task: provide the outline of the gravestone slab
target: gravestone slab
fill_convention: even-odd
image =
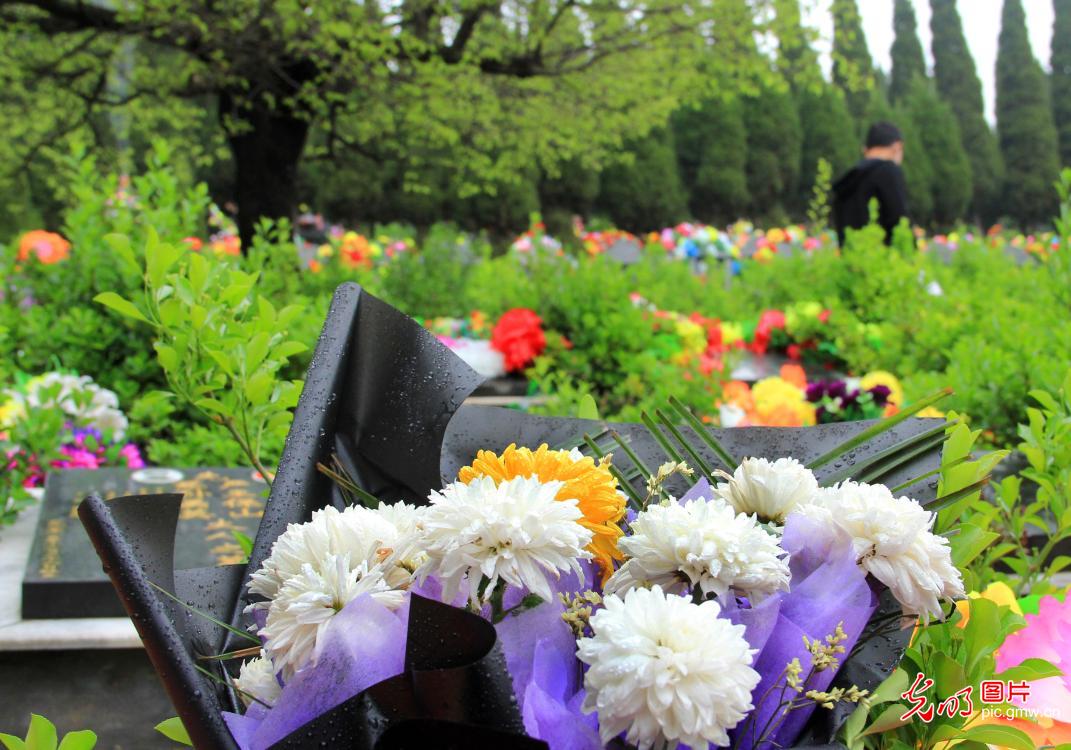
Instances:
[[[127,495],[179,493],[183,495],[175,554],[175,569],[193,568],[241,563],[246,557],[235,536],[235,531],[254,538],[263,512],[265,484],[248,469],[222,468],[152,469],[136,470],[113,468],[96,470],[74,469],[49,473],[39,519],[22,586],[22,619],[118,617],[126,615],[75,512],[78,504],[92,492],[106,499]]]

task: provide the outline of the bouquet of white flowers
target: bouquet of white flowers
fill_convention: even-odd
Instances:
[[[931,484],[945,423],[899,416],[885,425],[847,424],[804,429],[754,428],[708,431],[679,404],[640,425],[610,425],[459,405],[480,380],[413,322],[351,285],[340,288],[328,318],[249,565],[174,573],[169,559],[179,498],[88,499],[79,511],[196,746],[251,749],[296,747],[540,747],[581,749],[609,746],[774,748],[830,742],[842,718],[897,665],[906,638],[901,621],[942,617],[944,602],[964,595],[946,540],[932,532],[934,516],[919,503],[935,499]]]

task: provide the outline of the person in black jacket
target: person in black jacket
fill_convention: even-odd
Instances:
[[[872,199],[878,199],[878,223],[885,229],[885,243],[890,244],[894,227],[908,214],[906,185],[900,164],[903,158],[903,138],[898,128],[889,122],[877,122],[868,129],[863,158],[833,185],[833,218],[840,245],[844,246],[846,228],[860,229],[870,222],[869,204]]]

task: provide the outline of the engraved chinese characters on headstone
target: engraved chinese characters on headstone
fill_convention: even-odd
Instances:
[[[22,615],[23,619],[114,616],[123,616],[123,610],[76,514],[77,505],[91,492],[108,499],[124,495],[179,493],[183,495],[175,551],[175,568],[180,569],[240,563],[246,559],[238,536],[255,537],[265,500],[265,484],[248,469],[219,468],[153,469],[133,471],[127,469],[67,470],[49,474],[37,529],[22,587]]]

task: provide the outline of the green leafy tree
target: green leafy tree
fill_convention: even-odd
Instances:
[[[834,27],[833,52],[833,82],[846,94],[849,110],[856,121],[857,130],[862,130],[870,101],[869,92],[875,85],[872,60],[863,30],[858,7],[855,0],[832,0],[832,11]]]
[[[795,102],[786,85],[782,82],[765,85],[756,96],[747,97],[744,101],[744,120],[747,136],[747,182],[752,201],[752,216],[763,217],[777,224],[787,218],[787,210],[797,199],[801,158],[802,132]]]
[[[751,201],[747,179],[747,135],[743,118],[743,104],[738,96],[726,99],[711,98],[695,106],[686,106],[674,113],[672,121],[675,135],[679,173],[688,196],[688,208],[692,216],[705,222],[721,224],[730,222],[746,213]]]
[[[170,109],[179,100],[212,101],[234,165],[233,193],[238,205],[240,234],[248,248],[258,218],[288,216],[295,212],[300,161],[306,156],[342,159],[355,152],[379,162],[409,154],[445,156],[454,168],[462,197],[548,165],[579,158],[589,167],[598,166],[626,137],[638,137],[664,122],[681,97],[717,84],[700,75],[696,64],[707,41],[696,29],[708,29],[713,4],[685,5],[674,0],[610,3],[581,0],[447,3],[440,0],[321,0],[315,3],[135,0],[112,4],[71,0],[0,0],[4,42],[0,47],[6,102],[7,150],[22,157],[3,161],[16,165],[65,133],[92,130],[113,114],[159,103]],[[112,82],[127,39],[137,43],[136,57],[118,90]],[[402,178],[406,190],[420,185],[424,165],[409,163]],[[48,106],[34,106],[47,84]]]
[[[627,161],[611,165],[601,174],[601,193],[598,200],[599,209],[619,226],[632,231],[648,231],[676,223],[688,216],[687,197],[678,172],[672,131],[666,128],[654,131],[644,138],[631,144],[626,152],[631,158]]]
[[[1062,166],[1071,166],[1071,0],[1054,0],[1054,23],[1050,57],[1053,118],[1057,126],[1061,161]]]
[[[949,227],[964,216],[971,196],[971,178],[970,165],[962,143],[957,122],[951,108],[939,99],[930,81],[917,77],[912,84],[904,104],[910,119],[912,135],[918,139],[929,163],[932,180],[932,222],[939,227]],[[906,168],[914,166],[914,162],[908,162],[905,151]]]
[[[985,118],[981,83],[963,33],[961,20],[954,0],[931,0],[932,53],[934,58],[934,76],[941,99],[952,108],[959,125],[962,143],[971,165],[972,187],[971,215],[987,224],[999,219],[1001,186],[1003,181],[1003,165],[996,137]]]
[[[915,79],[927,77],[923,49],[918,37],[916,16],[911,0],[894,0],[894,40],[891,50],[892,67],[889,88],[889,97],[895,103],[902,101],[908,94]]]
[[[1053,186],[1057,177],[1059,161],[1056,129],[1053,121],[1048,82],[1030,47],[1021,0],[1004,0],[996,70],[997,108],[997,129],[1006,171],[1003,201],[1007,211],[1016,222],[1025,227],[1047,222],[1056,208],[1056,193]]]

